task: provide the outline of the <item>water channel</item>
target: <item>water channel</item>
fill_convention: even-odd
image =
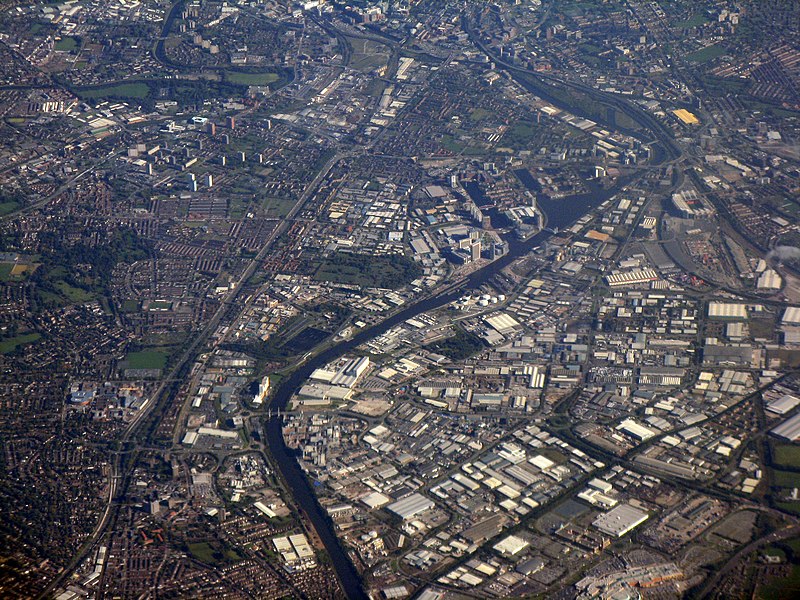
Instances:
[[[301,468],[294,451],[285,446],[280,418],[273,416],[266,424],[265,431],[270,452],[283,479],[297,505],[313,525],[328,553],[344,593],[352,600],[367,600],[361,578],[347,552],[336,536],[334,524],[318,503],[310,482]],[[271,402],[271,408],[285,410],[292,396],[304,383],[313,371],[353,350],[358,346],[412,317],[445,305],[459,298],[465,292],[460,289],[420,300],[373,326],[309,359],[279,385]],[[538,206],[546,213],[548,228],[562,229],[571,225],[582,216],[618,192],[627,181],[619,181],[614,188],[556,199],[539,199]],[[509,253],[470,275],[463,289],[475,289],[488,281],[515,260],[527,254],[552,235],[549,231],[543,231],[525,240],[508,237]]]

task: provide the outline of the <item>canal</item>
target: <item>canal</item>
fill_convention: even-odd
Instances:
[[[310,482],[301,468],[294,451],[287,447],[283,439],[281,419],[274,415],[266,424],[265,431],[270,452],[282,477],[296,504],[312,524],[328,553],[344,593],[352,600],[367,600],[360,576],[346,550],[336,536],[334,524],[318,503]],[[410,318],[445,305],[459,298],[465,292],[456,290],[420,300],[373,326],[311,358],[297,369],[279,385],[271,402],[271,407],[285,410],[292,396],[303,384],[313,371],[353,350],[358,346]],[[629,182],[628,177],[610,189],[557,199],[541,199],[538,207],[546,213],[549,227],[562,229],[571,225],[582,216],[616,193]],[[509,253],[470,275],[466,282],[466,289],[475,289],[485,283],[519,257],[524,256],[553,234],[543,231],[525,240],[509,239]]]

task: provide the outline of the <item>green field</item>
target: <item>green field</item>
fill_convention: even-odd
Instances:
[[[762,600],[791,600],[800,597],[800,566],[794,564],[790,573],[787,577],[771,581],[769,585],[763,587],[758,590],[758,598]]]
[[[350,63],[350,67],[363,71],[370,71],[387,66],[390,54],[388,46],[369,40],[348,38],[353,50]]]
[[[532,126],[519,122],[518,122],[507,130],[502,140],[503,143],[516,148],[526,148],[534,139],[539,134],[539,130],[534,126]]]
[[[442,147],[448,151],[454,154],[477,155],[483,152],[480,148],[469,146],[458,141],[452,136],[448,134],[444,134],[440,142]]]
[[[701,75],[700,78],[704,85],[712,93],[719,95],[723,95],[727,93],[736,94],[744,92],[748,85],[748,81],[738,78],[723,78],[706,75]]]
[[[147,84],[139,82],[129,83],[116,84],[94,88],[79,90],[76,93],[81,97],[87,99],[95,99],[111,97],[122,99],[145,99],[151,90]]]
[[[388,55],[382,54],[368,55],[370,54],[357,54],[358,59],[351,62],[352,68],[362,71],[368,72],[385,67],[387,65]]]
[[[289,198],[266,198],[260,203],[269,217],[273,217],[282,218],[286,216],[294,205],[295,201]]]
[[[95,296],[89,292],[77,287],[72,286],[64,281],[57,281],[54,285],[63,296],[71,303],[83,303],[92,300]]]
[[[800,468],[800,446],[787,444],[780,444],[773,447],[773,462],[779,465],[796,467]]]
[[[0,263],[0,281],[22,281],[28,278],[39,266],[39,264],[23,264],[6,262],[4,263]]]
[[[415,263],[404,256],[395,255],[391,256],[379,256],[365,255],[337,252],[332,256],[322,261],[315,275],[317,280],[348,284],[353,284],[364,287],[372,287],[396,289],[419,277],[422,273],[422,269]]]
[[[127,313],[138,312],[140,305],[139,301],[135,300],[124,300],[121,305],[120,308],[122,312]]]
[[[442,147],[452,153],[458,154],[464,151],[465,145],[458,142],[449,134],[442,135],[441,143]]]
[[[3,340],[0,340],[0,354],[6,354],[11,352],[23,345],[35,342],[42,336],[37,333],[31,333],[29,334],[21,335],[11,338]]]
[[[21,281],[25,276],[27,272],[22,274],[16,274],[12,275],[15,265],[14,263],[0,263],[0,281]]]
[[[215,556],[215,552],[207,542],[200,542],[198,543],[194,543],[188,544],[189,551],[194,558],[202,562],[210,564],[215,564],[219,561]]]
[[[63,38],[55,43],[54,48],[57,51],[62,51],[71,52],[77,50],[79,46],[79,41],[77,38],[68,36]]]
[[[471,121],[475,122],[483,120],[491,114],[488,110],[480,108],[474,108],[470,113],[469,117]]]
[[[774,485],[783,488],[800,488],[800,472],[784,471],[773,469]]]
[[[697,51],[691,53],[686,56],[686,59],[692,62],[701,63],[708,62],[725,54],[727,50],[722,44],[714,44]]]
[[[455,336],[448,338],[427,346],[427,349],[447,357],[452,360],[463,360],[485,349],[486,347],[482,339],[458,326]]]
[[[382,80],[378,78],[374,78],[369,81],[366,88],[365,93],[372,98],[380,98],[384,91],[386,87],[386,83]]]
[[[197,542],[188,544],[188,548],[190,553],[195,559],[205,563],[215,565],[224,562],[233,562],[241,560],[241,556],[232,549],[228,549],[223,552],[214,548],[208,542]]]
[[[710,20],[707,14],[701,13],[696,13],[684,21],[678,23],[674,26],[678,28],[685,29],[701,26],[706,23]]]
[[[19,207],[19,203],[14,201],[4,202],[0,203],[0,216],[8,214],[14,211]]]
[[[266,86],[279,80],[279,74],[269,72],[265,73],[249,73],[245,72],[225,71],[225,77],[228,82],[239,85]]]
[[[126,357],[127,366],[131,369],[162,369],[166,366],[168,355],[158,351],[140,351],[138,352],[129,353]]]

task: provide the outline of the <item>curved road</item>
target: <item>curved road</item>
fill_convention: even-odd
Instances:
[[[550,234],[543,231],[524,242],[512,241],[509,254],[473,273],[457,286],[430,298],[424,299],[351,338],[316,355],[297,369],[277,389],[271,405],[284,410],[291,398],[315,369],[335,360],[365,342],[416,315],[442,306],[457,299],[461,294],[460,288],[476,288],[487,281],[503,268],[548,238]],[[296,502],[311,522],[329,554],[343,590],[348,598],[361,600],[367,598],[361,578],[348,554],[337,537],[333,523],[317,501],[311,485],[296,458],[295,453],[286,446],[283,438],[281,420],[276,414],[267,422],[265,430],[269,449],[280,473]],[[667,130],[650,115],[623,100],[573,82],[565,82],[551,76],[546,78],[550,85],[568,87],[587,94],[626,113],[652,135],[663,148],[663,155],[652,162],[657,165],[677,160],[683,154]],[[554,201],[541,201],[540,206],[546,214],[549,226],[558,230],[570,225],[591,209],[616,193],[630,182],[630,178],[619,182],[613,189],[593,195],[586,194]],[[542,75],[506,63],[496,57],[482,44],[473,31],[466,27],[469,34],[480,49],[504,68],[530,91],[544,95],[527,77]]]
[[[560,78],[553,75],[532,70],[509,63],[486,46],[466,15],[462,22],[462,26],[469,36],[471,41],[493,62],[507,71],[517,82],[528,90],[560,108],[568,110],[579,116],[597,120],[596,116],[588,115],[567,105],[564,101],[553,96],[546,86],[554,89],[559,87],[571,89],[590,97],[600,104],[616,109],[625,114],[653,136],[655,142],[661,146],[665,155],[661,160],[653,160],[652,164],[657,165],[676,161],[682,157],[683,151],[674,140],[670,131],[652,115],[636,105],[622,98],[579,82]],[[607,123],[608,126],[618,130],[625,131],[621,127]],[[626,131],[635,137],[642,136],[636,132]]]
[[[541,232],[525,241],[511,240],[509,254],[470,275],[461,282],[432,297],[421,300],[348,340],[329,348],[300,366],[277,389],[272,404],[279,408],[285,408],[294,393],[305,381],[314,369],[334,360],[409,318],[452,302],[461,295],[461,288],[477,288],[517,258],[524,255],[552,234]],[[337,537],[332,523],[317,501],[310,484],[291,450],[285,445],[281,429],[281,420],[276,416],[268,421],[265,429],[268,445],[280,473],[297,504],[310,520],[329,554],[343,590],[349,599],[367,599],[360,576]],[[615,188],[594,194],[585,194],[553,201],[541,201],[540,206],[547,215],[549,227],[562,229],[617,192],[634,178],[630,177],[619,181]],[[72,563],[77,564],[100,539],[113,512],[114,500],[125,494],[128,482],[127,465],[112,462],[111,488],[106,509],[97,528],[78,553]],[[626,112],[664,145],[668,158],[674,159],[677,149],[666,131],[650,117],[628,103],[590,89],[580,89],[585,93],[602,97],[604,103],[627,108]],[[224,300],[209,324],[183,354],[173,372],[177,373],[195,356],[200,342],[206,339],[244,286],[239,284]],[[134,440],[140,433],[146,416],[160,414],[171,397],[163,383],[149,404],[126,431],[123,441]],[[244,272],[240,283],[247,281],[258,263],[283,230],[285,225],[300,208],[331,165],[333,159],[308,188],[285,222],[274,231],[268,242]],[[496,61],[514,75],[542,75]],[[183,3],[178,1],[172,7],[165,22],[166,31]],[[552,84],[575,88],[583,86],[549,78]],[[50,591],[63,580],[63,575],[47,587]],[[477,45],[487,54],[492,55],[478,41]],[[158,44],[153,53],[158,54]]]
[[[441,294],[419,301],[375,325],[311,358],[291,374],[276,390],[270,406],[285,409],[291,398],[315,369],[333,361],[373,338],[412,317],[447,304],[459,298],[462,294],[461,288],[476,288],[488,281],[501,270],[551,236],[549,232],[543,231],[524,241],[516,240],[510,243],[511,248],[508,254],[468,276],[456,289],[450,288]],[[317,501],[311,485],[297,460],[296,455],[284,442],[281,419],[275,414],[267,423],[265,429],[269,450],[284,481],[298,505],[309,519],[328,552],[344,592],[348,598],[358,600],[367,599],[360,577],[347,553],[336,535],[333,523]],[[630,182],[629,178],[620,182],[612,189],[594,194],[585,194],[557,200],[540,201],[540,206],[547,214],[549,225],[554,228],[563,229],[613,195]]]
[[[266,257],[275,241],[280,237],[311,196],[330,169],[345,154],[338,153],[329,160],[312,181],[281,223],[271,232],[262,248],[246,267],[236,284],[224,297],[215,313],[180,356],[171,370],[127,427],[119,442],[122,447],[143,437],[149,441],[150,434],[177,393],[176,383],[187,370],[228,311],[234,304],[261,262]],[[119,506],[115,501],[123,499],[131,482],[135,459],[117,453],[110,461],[109,492],[103,512],[97,526],[75,554],[69,564],[45,589],[39,597],[45,598],[66,579],[101,539]],[[149,430],[145,425],[152,416],[154,420],[153,425]]]

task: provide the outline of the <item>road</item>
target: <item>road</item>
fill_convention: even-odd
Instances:
[[[719,583],[738,565],[740,560],[745,557],[750,553],[763,546],[786,539],[792,538],[800,536],[800,525],[795,525],[774,532],[756,540],[745,546],[729,559],[725,565],[706,580],[702,589],[695,597],[703,599],[712,597],[719,587]]]
[[[13,218],[17,218],[21,215],[29,213],[44,206],[56,198],[70,188],[77,181],[86,175],[86,174],[95,170],[117,155],[112,151],[91,166],[81,171],[66,181],[53,192],[49,195],[35,202],[21,206],[21,207],[2,216],[0,220]]]
[[[123,446],[135,441],[150,417],[157,423],[169,408],[185,368],[193,362],[209,338],[215,331],[277,239],[282,235],[335,163],[346,155],[338,152],[320,171],[295,204],[285,219],[271,234],[257,255],[247,265],[233,288],[226,294],[216,312],[180,356],[170,373],[161,383],[151,398],[128,426],[120,441]],[[333,530],[327,517],[319,506],[307,480],[295,458],[284,445],[280,421],[276,416],[267,423],[267,434],[270,450],[278,463],[281,474],[301,507],[310,518],[333,560],[337,574],[349,598],[365,598],[359,578]],[[350,339],[319,354],[296,371],[278,390],[275,402],[283,409],[294,391],[314,368],[337,357],[410,317],[446,304],[458,297],[458,290],[451,287],[436,296],[422,300]],[[43,594],[47,595],[79,565],[104,535],[118,505],[114,501],[124,497],[131,479],[130,474],[136,463],[136,451],[126,461],[121,453],[111,460],[109,492],[104,510],[98,525],[61,575],[53,581]],[[517,244],[516,250],[505,257],[471,274],[464,283],[476,287],[545,238],[548,234],[540,234],[523,243]],[[670,158],[680,157],[680,151],[659,125],[652,128],[652,116],[640,114],[623,101],[603,97],[605,103],[624,106],[620,110],[633,111],[641,125],[663,144]],[[489,56],[508,70],[518,74],[539,75],[498,60],[478,40],[477,45]],[[596,91],[574,83],[552,79],[555,84],[570,87],[597,96]],[[168,22],[180,3],[176,3],[168,18]],[[568,217],[570,222],[581,215],[575,214]],[[74,177],[71,182],[86,173],[88,169]],[[556,226],[562,227],[566,222],[557,222]]]
[[[341,357],[357,347],[412,317],[448,304],[461,296],[463,287],[477,289],[518,258],[525,255],[553,234],[543,231],[523,241],[511,240],[509,253],[499,259],[472,273],[465,278],[438,291],[435,295],[422,299],[351,337],[308,358],[280,384],[273,396],[270,407],[284,411],[295,391],[301,387],[313,370]],[[337,537],[333,523],[317,501],[312,486],[297,460],[296,454],[286,446],[282,433],[282,421],[274,412],[265,427],[268,446],[276,468],[286,488],[290,490],[295,502],[309,519],[328,552],[347,598],[356,599],[366,598],[360,578],[347,552]],[[574,202],[564,199],[550,202],[542,201],[541,208],[548,212],[549,221],[555,228],[564,229],[590,210],[615,194],[632,180],[626,179],[613,188],[587,197],[580,195],[573,198]]]
[[[275,415],[268,422],[266,428],[268,446],[282,479],[297,503],[310,520],[327,550],[346,595],[350,598],[366,598],[359,575],[356,571],[348,554],[339,540],[330,519],[319,505],[309,482],[292,452],[287,448],[283,439],[281,420]],[[301,365],[290,377],[283,381],[273,397],[273,404],[281,410],[285,409],[291,397],[314,369],[342,356],[360,344],[384,332],[405,320],[421,313],[442,306],[455,299],[459,295],[457,291],[449,291],[420,301],[349,339],[320,353]],[[548,236],[540,233],[523,244],[517,244],[515,249],[504,258],[472,274],[458,286],[466,285],[475,288]],[[657,123],[655,132],[648,126],[654,126],[650,115],[639,115],[624,102],[626,108],[640,118],[637,122],[663,144],[668,159],[675,160],[681,156],[681,152],[668,133]],[[577,210],[570,217],[550,218],[553,227],[563,227],[582,215],[582,211]],[[617,189],[605,193],[609,198]],[[614,104],[624,103],[618,99],[613,99]]]
[[[547,82],[551,86],[571,89],[582,93],[603,105],[609,106],[621,111],[652,135],[655,141],[662,146],[666,155],[663,164],[673,163],[683,157],[683,152],[665,126],[654,117],[637,106],[621,98],[609,93],[603,92],[578,82],[568,80],[518,66],[508,62],[485,45],[477,32],[465,16],[462,25],[473,43],[493,62],[504,69],[525,88],[562,108],[572,111],[573,109],[556,98],[551,97],[541,83],[534,84],[535,81]],[[620,130],[619,126],[608,125],[614,129]],[[589,118],[591,115],[578,115]],[[635,137],[635,132],[629,132]]]
[[[193,339],[191,343],[183,352],[167,377],[163,378],[157,389],[129,424],[119,442],[122,447],[135,440],[147,418],[151,416],[157,421],[168,409],[174,396],[168,392],[175,389],[175,383],[184,380],[180,376],[184,368],[195,360],[209,338],[217,329],[223,318],[255,272],[258,266],[266,257],[275,241],[282,235],[333,166],[346,155],[336,153],[315,177],[278,227],[272,232],[259,252],[248,264],[234,286],[225,296],[214,314],[205,326]],[[40,597],[45,598],[68,577],[102,538],[116,506],[115,501],[124,497],[127,491],[130,473],[124,472],[127,464],[131,470],[136,463],[134,455],[125,462],[123,454],[116,454],[112,460],[109,477],[109,492],[103,513],[97,526],[62,572],[43,592]]]

